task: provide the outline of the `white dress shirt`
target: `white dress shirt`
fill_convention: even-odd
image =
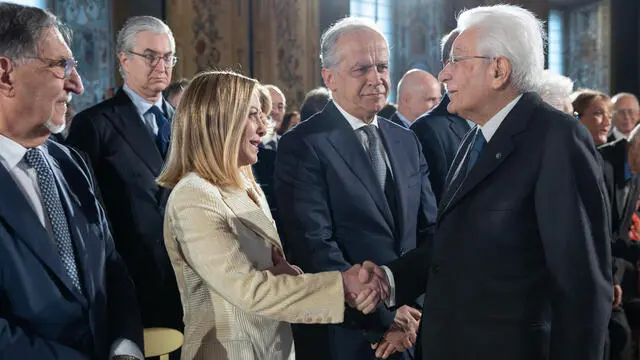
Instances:
[[[152,106],[157,106],[160,110],[164,112],[163,103],[163,99],[162,95],[155,103],[150,103],[145,99],[136,93],[128,87],[125,82],[123,87],[123,91],[128,95],[135,107],[141,119],[145,125],[154,136],[158,134],[158,127],[156,122],[155,115],[149,112]]]
[[[522,96],[523,95],[519,95],[499,111],[488,121],[482,126],[479,127],[487,143],[489,143],[491,139],[512,109],[513,109]],[[390,287],[390,295],[385,301],[385,305],[389,307],[395,306],[395,283],[393,274],[389,268],[383,265],[381,267],[384,271],[388,279]]]
[[[45,210],[37,180],[37,173],[35,169],[28,164],[24,157],[28,149],[8,138],[0,134],[0,162],[7,170],[35,212],[40,222],[47,231],[53,240],[53,232],[49,218],[45,214]],[[144,359],[142,353],[138,347],[133,341],[119,337],[112,345],[110,358],[116,355],[129,355]],[[36,147],[42,151],[46,160],[51,169],[51,161],[56,161],[49,156],[46,146]]]
[[[628,137],[615,127],[613,127],[612,132],[616,140],[623,139],[627,139],[628,141]]]

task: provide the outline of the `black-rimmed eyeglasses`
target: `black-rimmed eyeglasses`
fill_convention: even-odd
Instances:
[[[156,67],[161,59],[162,59],[166,67],[173,67],[176,65],[178,58],[173,55],[168,55],[160,56],[162,55],[144,54],[138,53],[131,51],[126,52],[143,58],[148,66],[152,68]]]

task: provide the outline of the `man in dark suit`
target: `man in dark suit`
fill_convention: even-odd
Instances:
[[[428,72],[418,69],[411,69],[405,73],[398,83],[397,92],[398,101],[397,106],[398,110],[388,119],[393,122],[408,129],[414,121],[438,104],[441,98],[441,86],[437,79]]]
[[[419,343],[422,351],[418,359],[441,360],[485,359],[497,360],[530,359],[603,359],[605,341],[612,302],[610,236],[607,198],[594,144],[587,130],[574,119],[544,103],[536,93],[537,79],[544,66],[542,23],[529,11],[511,4],[470,9],[459,15],[457,28],[462,31],[454,43],[449,60],[439,76],[450,94],[449,111],[478,124],[463,140],[447,180],[448,185],[440,203],[435,234],[431,243],[388,265],[393,294],[387,299],[389,304],[402,305],[424,291],[425,296]],[[383,343],[378,348],[379,356],[394,351]],[[367,263],[364,268],[379,274],[384,270]],[[505,29],[519,29],[515,34],[505,35]]]
[[[381,262],[394,260],[415,247],[430,231],[435,218],[435,202],[428,180],[428,168],[414,133],[375,115],[385,104],[389,89],[389,53],[387,40],[374,25],[355,18],[345,18],[326,31],[322,38],[322,76],[333,97],[323,110],[284,135],[280,140],[277,156],[275,177],[276,195],[280,207],[281,229],[291,260],[308,272],[348,269],[354,263],[373,258]],[[412,303],[393,312],[383,308],[371,315],[361,316],[352,312],[347,312],[345,324],[341,326],[327,326],[329,344],[311,343],[296,349],[298,357],[305,359],[375,359],[370,343],[376,343],[384,337],[400,345],[403,338],[415,336],[420,313]]]
[[[93,180],[83,160],[75,151],[48,139],[52,132],[60,133],[65,127],[65,113],[70,93],[82,94],[83,87],[64,31],[55,16],[40,9],[4,3],[0,5],[0,181],[0,312],[0,359],[77,360],[100,359],[143,359],[142,328],[134,287],[123,262],[115,250],[104,213],[94,194]]]
[[[414,122],[410,129],[415,133],[421,144],[423,153],[429,166],[429,179],[437,202],[439,203],[445,188],[445,180],[451,164],[456,154],[460,144],[465,134],[469,131],[470,127],[466,120],[458,116],[447,111],[447,107],[449,103],[449,99],[446,93],[440,102],[437,106]]]
[[[172,69],[176,61],[174,54],[175,45],[171,31],[161,20],[147,16],[130,18],[119,32],[117,43],[121,72],[124,76],[125,83],[115,96],[80,113],[74,118],[67,140],[68,144],[86,153],[93,168],[114,236],[116,247],[121,254],[133,277],[141,306],[144,327],[166,327],[182,330],[182,310],[174,273],[167,255],[162,232],[165,207],[169,191],[155,184],[155,179],[160,173],[167,150],[173,108],[162,98],[162,92],[170,82]]]

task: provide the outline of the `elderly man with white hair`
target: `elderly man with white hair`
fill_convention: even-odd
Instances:
[[[569,78],[565,76],[553,73],[548,70],[544,70],[538,92],[543,101],[547,102],[550,105],[559,110],[569,114],[573,114],[573,108],[570,96],[573,90],[573,81]]]
[[[448,110],[476,123],[462,143],[448,177],[448,187],[440,203],[435,234],[427,244],[382,268],[368,262],[364,263],[362,278],[387,276],[392,288],[386,304],[399,306],[425,291],[418,360],[503,360],[526,359],[603,360],[608,321],[611,313],[612,297],[609,215],[604,186],[593,141],[586,128],[570,116],[557,111],[542,101],[535,92],[544,62],[543,25],[532,13],[517,6],[497,5],[463,11],[458,19],[459,35],[455,41],[448,61],[438,78],[446,85],[451,100]],[[378,356],[387,356],[394,349],[383,343],[378,346]]]

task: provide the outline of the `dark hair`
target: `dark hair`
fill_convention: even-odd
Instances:
[[[323,87],[319,87],[314,89],[313,89],[307,93],[303,102],[300,109],[300,113],[301,121],[305,121],[313,115],[323,110],[326,105],[331,99],[331,93],[327,88]]]
[[[397,106],[393,103],[389,102],[379,111],[378,111],[377,115],[386,119],[390,119],[397,111]]]
[[[610,100],[608,95],[599,91],[591,89],[581,89],[578,94],[575,98],[572,103],[576,117],[579,118],[583,116],[587,108],[596,100],[601,99]]]
[[[296,111],[292,111],[294,112],[287,112],[283,117],[283,119],[280,127],[278,131],[278,135],[283,135],[290,128],[291,122],[294,116],[300,116],[300,114]]]
[[[441,61],[444,65],[448,59],[450,55],[453,43],[459,35],[460,31],[458,29],[454,29],[449,33],[444,36],[441,41]]]
[[[26,58],[38,56],[38,46],[44,34],[48,29],[55,28],[62,34],[66,42],[70,44],[71,36],[71,31],[58,20],[56,16],[45,10],[34,7],[25,6],[9,3],[0,3],[0,55],[8,58],[14,61],[19,61]]]
[[[190,84],[190,80],[185,78],[180,79],[180,80],[173,82],[163,91],[163,95],[166,100],[174,96],[182,91]]]

